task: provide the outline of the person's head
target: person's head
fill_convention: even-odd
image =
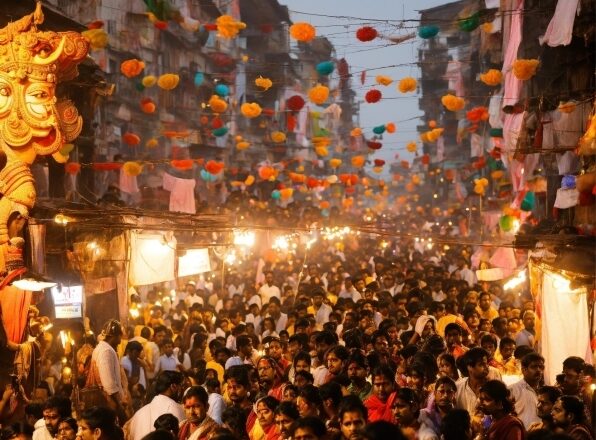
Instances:
[[[304,370],[300,370],[302,371],[297,371],[295,374],[294,380],[294,384],[298,389],[302,388],[308,385],[312,385],[314,382],[314,378],[312,374],[308,371]]]
[[[274,419],[278,429],[282,436],[282,439],[286,439],[290,438],[292,430],[292,425],[300,416],[298,409],[295,403],[291,402],[284,401],[280,403],[275,411],[275,417]]]
[[[282,358],[283,354],[283,346],[281,341],[278,337],[274,336],[269,336],[263,339],[263,344],[265,348],[266,354],[278,362]]]
[[[445,328],[445,340],[449,349],[455,346],[462,344],[462,334],[463,332],[461,326],[455,323],[449,323]]]
[[[43,404],[43,417],[47,430],[54,436],[57,434],[59,425],[61,421],[71,416],[71,402],[69,398],[58,396],[52,396]]]
[[[401,426],[409,426],[418,420],[420,403],[419,398],[415,391],[410,388],[401,388],[396,392],[396,396],[392,405],[392,410],[395,421]]]
[[[272,285],[274,280],[274,275],[272,271],[267,271],[265,274],[265,281],[268,285]]]
[[[367,424],[359,433],[358,437],[364,440],[385,440],[389,439],[396,440],[406,440],[406,438],[399,427],[394,423],[389,422],[382,420]]]
[[[187,421],[196,426],[202,422],[207,414],[207,411],[209,407],[208,400],[208,394],[204,387],[200,386],[193,386],[186,390],[183,399],[183,405]]]
[[[168,338],[164,338],[162,342],[161,349],[164,355],[168,356],[169,357],[173,355],[174,345],[172,340]]]
[[[491,294],[484,291],[480,293],[478,301],[478,304],[481,310],[485,311],[485,312],[489,310],[491,306]]]
[[[246,357],[250,357],[253,351],[252,338],[247,335],[240,335],[236,337],[236,346],[239,353]]]
[[[271,387],[277,379],[277,362],[270,357],[263,356],[265,357],[261,357],[257,363],[257,369],[259,380],[259,384],[264,387]]]
[[[240,365],[229,367],[225,372],[224,379],[226,383],[228,396],[231,402],[235,405],[240,405],[246,401],[249,395],[250,389],[251,388],[248,370],[246,366]]]
[[[386,401],[395,388],[395,380],[394,382],[395,372],[391,368],[385,365],[380,365],[374,369],[371,375],[373,388],[372,390],[373,394],[377,396],[382,402]]]
[[[165,395],[178,402],[180,401],[184,388],[184,376],[181,372],[175,371],[161,371],[155,381],[155,389],[156,393]]]
[[[326,437],[327,431],[325,424],[320,418],[309,416],[307,417],[302,417],[296,420],[293,424],[290,432],[292,440],[320,440]],[[289,438],[284,436],[282,432],[282,438]]]
[[[584,423],[585,419],[584,410],[584,402],[579,397],[570,395],[563,395],[557,399],[551,410],[551,415],[555,426],[564,429],[571,425],[580,424]]]
[[[388,354],[389,348],[389,341],[387,336],[385,332],[379,331],[375,331],[371,336],[371,340],[373,347],[373,349],[377,352],[385,355]]]
[[[434,388],[434,397],[436,405],[444,412],[451,410],[455,405],[455,400],[457,388],[454,380],[447,376],[443,376],[436,380]]]
[[[495,334],[501,338],[505,337],[507,333],[507,319],[504,317],[497,317],[492,320],[492,327]]]
[[[114,348],[118,346],[122,340],[123,332],[122,324],[117,320],[111,318],[104,326],[102,330],[102,334],[104,338],[104,341]]]
[[[159,325],[155,327],[154,328],[153,340],[158,346],[162,346],[163,341],[167,336],[167,329],[164,325]]]
[[[257,401],[256,406],[256,413],[258,421],[262,428],[266,428],[270,426],[275,423],[274,415],[278,405],[279,405],[279,401],[271,396],[265,396]]]
[[[78,432],[78,423],[73,417],[69,417],[62,420],[61,421],[58,428],[58,439],[63,440],[75,440]]]
[[[323,288],[321,287],[315,287],[311,293],[312,300],[313,302],[313,306],[317,309],[321,307],[325,298],[326,294]]]
[[[123,439],[123,433],[116,423],[116,413],[109,408],[96,406],[86,410],[81,415],[78,424],[79,428],[78,435],[81,440],[116,440]]]
[[[319,410],[322,404],[322,400],[320,394],[319,389],[313,385],[307,385],[300,388],[298,392],[297,402],[297,406],[301,417],[312,416],[319,416]]]
[[[497,341],[496,337],[492,334],[485,334],[481,337],[480,341],[480,345],[488,354],[490,359],[491,357],[492,359],[497,348]]]
[[[25,421],[28,425],[33,426],[38,420],[43,418],[43,408],[41,404],[37,403],[30,403],[25,406]]]
[[[537,394],[537,416],[544,421],[548,422],[552,422],[552,417],[551,412],[554,405],[556,401],[561,395],[561,391],[557,387],[551,386],[543,386],[538,389]]]
[[[179,428],[179,422],[177,418],[172,414],[167,413],[161,415],[155,420],[154,424],[154,428],[158,431],[164,431],[173,434],[174,438],[178,438]]]
[[[581,387],[581,378],[585,363],[582,358],[576,356],[572,356],[565,359],[563,363],[563,372],[564,378],[562,386],[564,393],[569,394],[577,394]]]
[[[127,343],[125,350],[126,353],[131,360],[135,360],[138,359],[141,354],[143,350],[143,347],[141,343],[137,341],[131,341]]]
[[[354,440],[358,438],[358,432],[366,425],[368,417],[368,412],[362,401],[356,396],[352,395],[344,398],[339,405],[338,416],[340,424],[340,428],[342,436],[342,440]]]
[[[464,354],[458,359],[458,365],[463,376],[472,378],[473,380],[484,381],[488,376],[489,371],[488,360],[488,353],[483,349],[479,347],[474,347]]]
[[[336,375],[343,373],[346,366],[347,359],[348,359],[350,354],[348,350],[344,346],[338,345],[329,349],[326,354],[325,359],[327,368],[330,373]]]
[[[325,354],[332,346],[336,345],[337,341],[336,337],[330,332],[322,331],[317,334],[315,338],[315,347],[318,358],[323,362]]]
[[[534,331],[535,327],[535,324],[536,316],[533,310],[526,310],[523,314],[522,320],[523,322],[524,328],[529,331]]]
[[[456,363],[454,356],[449,353],[444,353],[439,355],[437,359],[437,363],[439,371],[439,375],[442,377],[449,377],[453,379],[457,378],[458,376],[457,368]]]
[[[521,360],[521,368],[523,377],[526,382],[532,386],[536,386],[542,382],[544,377],[545,361],[543,357],[539,353],[531,352],[524,356]]]
[[[512,357],[516,347],[515,341],[511,338],[509,337],[505,337],[500,340],[499,345],[499,350],[503,360],[507,360]]]
[[[354,351],[349,358],[347,362],[347,371],[348,377],[355,385],[362,386],[366,380],[369,370],[368,360],[366,356],[359,351]]]
[[[480,387],[478,409],[486,415],[493,416],[500,414],[504,415],[512,412],[514,408],[512,401],[510,399],[510,393],[505,384],[498,380],[490,380]]]
[[[471,421],[470,414],[465,409],[453,409],[446,414],[442,419],[441,428],[442,439],[447,440],[468,440],[472,438]]]

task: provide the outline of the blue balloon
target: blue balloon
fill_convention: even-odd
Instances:
[[[223,84],[217,84],[214,90],[217,95],[221,97],[225,97],[229,95],[229,88],[227,85]]]
[[[576,187],[576,177],[573,175],[565,175],[562,179],[561,189],[572,189]]]
[[[271,194],[272,199],[277,200],[279,200],[281,198],[281,194],[279,190],[273,190]]]
[[[200,72],[197,72],[195,75],[194,80],[194,85],[198,87],[204,82],[204,73]]]

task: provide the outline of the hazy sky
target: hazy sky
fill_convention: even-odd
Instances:
[[[403,19],[419,19],[419,11],[450,2],[446,0],[279,0],[289,7],[292,21],[307,21],[317,27],[317,35],[327,36],[335,45],[338,58],[346,57],[353,75],[352,84],[362,102],[360,108],[360,125],[369,136],[373,127],[389,122],[396,122],[397,132],[393,134],[385,134],[382,149],[375,155],[389,161],[393,161],[397,152],[403,159],[412,157],[405,150],[406,142],[419,139],[415,126],[421,122],[417,119],[404,121],[422,114],[418,108],[418,97],[416,93],[401,94],[396,88],[396,82],[387,87],[377,86],[383,93],[383,99],[375,104],[364,103],[364,95],[375,83],[375,75],[387,75],[396,80],[408,76],[418,78],[419,74],[417,66],[412,64],[417,62],[417,50],[421,40],[417,37],[398,45],[392,44],[387,39],[378,39],[368,43],[359,42],[355,35],[357,28],[366,25],[373,26],[382,34],[388,36],[401,36],[416,32],[417,22],[405,22],[405,27],[400,28]],[[363,87],[360,82],[360,73],[367,69],[367,77]],[[397,64],[409,64],[402,67],[385,67]],[[331,17],[318,16],[313,14],[327,15]]]

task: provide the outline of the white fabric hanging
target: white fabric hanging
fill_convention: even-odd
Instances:
[[[541,326],[542,331],[541,352],[545,359],[545,370],[544,375],[546,384],[553,386],[556,382],[556,375],[562,372],[562,362],[569,356],[578,356],[584,359],[589,364],[593,364],[590,346],[590,327],[587,300],[587,293],[585,289],[577,290],[572,292],[567,289],[562,289],[556,275],[544,272],[542,281],[541,302],[542,307]]]
[[[558,0],[558,2],[553,16],[544,35],[538,38],[541,45],[546,44],[552,47],[556,47],[561,45],[565,46],[570,44],[572,37],[575,16],[579,15],[581,7],[579,0]]]

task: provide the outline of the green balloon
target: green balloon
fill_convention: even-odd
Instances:
[[[384,133],[386,129],[385,125],[381,125],[373,128],[373,131],[374,133],[379,135]]]
[[[500,217],[499,222],[499,226],[502,231],[507,232],[511,231],[513,227],[514,217],[509,215],[504,215]]]

